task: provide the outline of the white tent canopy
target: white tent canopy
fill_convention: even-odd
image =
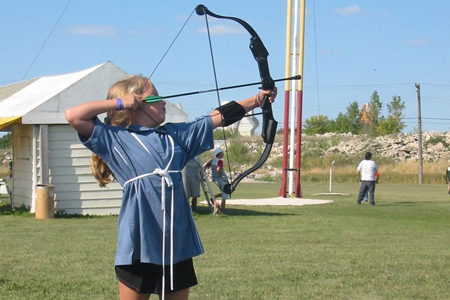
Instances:
[[[67,124],[64,115],[65,109],[87,101],[105,99],[107,91],[112,83],[129,75],[111,62],[107,62],[78,72],[60,75],[40,77],[0,102],[0,130],[12,123],[31,124]],[[167,103],[167,122],[183,122],[187,121],[187,114],[177,107],[170,103]],[[4,87],[0,87],[0,95],[2,90],[11,89],[12,86],[22,84],[24,82]]]

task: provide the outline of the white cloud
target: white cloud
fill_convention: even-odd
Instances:
[[[71,34],[78,35],[86,35],[105,36],[110,37],[118,35],[117,34],[117,30],[114,28],[110,26],[85,25],[83,25],[82,23],[81,25],[77,25],[73,27],[70,31]]]
[[[426,45],[424,44],[428,44],[431,42],[428,40],[407,40],[406,43],[410,45],[417,46]]]
[[[245,29],[236,27],[220,25],[215,25],[209,27],[211,35],[238,35],[247,34],[247,32]],[[199,29],[200,34],[201,33],[207,33],[207,29],[208,28],[204,27]]]
[[[359,6],[348,6],[344,8],[338,8],[333,11],[338,14],[343,16],[357,14],[361,12],[361,10]]]

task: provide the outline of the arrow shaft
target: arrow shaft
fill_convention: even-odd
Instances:
[[[198,91],[189,92],[165,96],[161,96],[161,98],[166,99],[180,97],[188,96],[206,93],[218,91],[226,90],[245,87],[261,84],[261,82],[251,82],[253,83],[249,83],[237,85],[222,87],[213,89]],[[300,74],[295,76],[286,78],[276,79],[273,81],[276,82],[290,80],[297,80],[301,79],[301,78]]]

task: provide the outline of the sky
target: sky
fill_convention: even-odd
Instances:
[[[108,61],[112,62],[128,73],[149,76],[161,95],[167,95],[215,88],[215,82],[204,16],[191,14],[198,4],[203,4],[214,13],[242,18],[255,29],[269,52],[269,67],[273,79],[285,77],[286,29],[287,0],[235,1],[205,0],[201,3],[189,0],[156,1],[144,0],[15,0],[2,3],[0,15],[0,86],[38,77],[56,75],[79,71]],[[320,113],[334,120],[339,112],[345,113],[348,105],[355,100],[361,105],[369,102],[371,94],[376,90],[383,105],[382,115],[387,115],[387,105],[394,96],[400,96],[405,103],[404,115],[407,133],[417,130],[418,102],[415,83],[421,83],[421,101],[422,131],[449,131],[450,117],[447,110],[450,103],[450,35],[447,31],[450,27],[450,0],[421,1],[413,0],[350,1],[322,0],[307,0],[305,24],[302,121]],[[209,18],[209,23],[218,86],[226,86],[259,81],[258,69],[249,49],[249,35],[234,22]],[[206,114],[219,105],[216,93],[207,93],[195,96],[171,99],[174,103],[179,102],[190,119]],[[219,93],[221,100],[240,100],[258,93],[257,85],[249,88],[235,89]],[[285,83],[278,82],[279,95],[273,106],[275,119],[283,126]],[[176,40],[176,36],[189,16],[191,16]],[[173,45],[160,63],[162,57],[172,43]]]

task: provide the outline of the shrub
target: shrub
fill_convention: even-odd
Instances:
[[[423,143],[423,147],[426,149],[428,146],[429,145],[435,145],[439,143],[442,143],[444,147],[448,148],[449,146],[449,145],[443,136],[439,136],[437,137],[433,137],[429,139]]]
[[[11,133],[7,133],[7,134],[0,138],[0,149],[11,149],[12,147],[12,135]]]

